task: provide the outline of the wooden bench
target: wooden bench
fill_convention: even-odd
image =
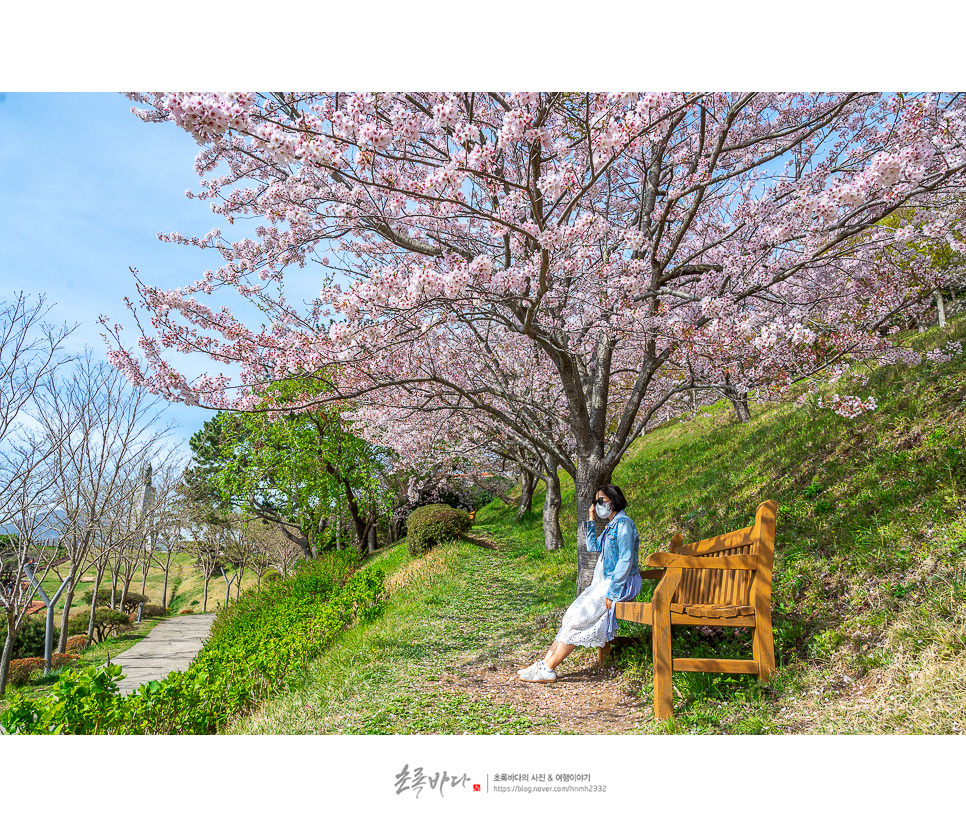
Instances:
[[[672,671],[689,671],[754,674],[766,682],[775,670],[772,627],[770,608],[777,502],[770,500],[759,505],[754,525],[695,543],[684,544],[681,534],[674,536],[668,552],[651,553],[645,560],[641,578],[659,579],[651,602],[623,602],[616,605],[617,619],[651,625],[654,669],[654,710],[656,720],[672,717]],[[753,659],[672,658],[670,628],[675,625],[696,625],[751,628],[753,635]]]

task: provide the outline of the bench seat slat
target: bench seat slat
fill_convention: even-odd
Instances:
[[[752,607],[748,606],[740,607],[748,609],[749,613],[717,618],[712,618],[705,616],[696,616],[673,609],[680,606],[673,605],[671,614],[671,621],[673,625],[715,625],[733,627],[755,627],[755,620]],[[619,620],[650,625],[653,621],[652,603],[648,602],[621,602],[616,605],[615,615]]]
[[[670,609],[672,613],[685,613],[695,617],[704,617],[714,619],[727,619],[740,616],[749,616],[754,614],[754,607],[750,605],[724,605],[702,604],[672,603]]]
[[[692,616],[686,613],[671,613],[671,625],[694,625],[724,627],[747,627],[754,628],[756,623],[754,615],[714,619],[706,617],[697,616]]]

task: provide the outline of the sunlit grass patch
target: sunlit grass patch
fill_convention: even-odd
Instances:
[[[403,565],[386,579],[386,588],[391,593],[395,593],[411,584],[428,585],[434,578],[438,578],[445,572],[446,564],[441,550],[437,548],[421,558],[415,559]]]

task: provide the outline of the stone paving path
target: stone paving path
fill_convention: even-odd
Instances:
[[[134,646],[111,659],[111,663],[121,666],[126,676],[118,684],[121,694],[128,694],[147,682],[164,678],[172,671],[184,671],[203,645],[216,615],[212,613],[176,617],[162,622],[151,631],[149,635]]]

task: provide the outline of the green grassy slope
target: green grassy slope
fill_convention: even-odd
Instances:
[[[780,675],[766,691],[754,693],[762,701],[758,724],[781,731],[842,732],[958,732],[966,716],[964,646],[966,614],[963,566],[966,555],[966,360],[961,356],[950,364],[862,369],[869,378],[862,395],[875,395],[879,409],[853,421],[826,412],[783,406],[757,410],[751,424],[737,425],[722,403],[695,421],[666,427],[646,437],[615,476],[641,511],[642,544],[658,549],[679,529],[691,540],[747,525],[759,501],[774,497],[779,503],[773,612]],[[681,724],[709,728],[735,717],[727,698],[754,692],[750,677],[733,684],[722,675],[675,675],[676,684],[693,707],[679,712]],[[923,351],[951,341],[964,341],[966,321],[961,317],[942,333],[935,330],[911,340]],[[703,643],[731,657],[741,641],[707,639],[680,628],[680,643]]]
[[[747,525],[759,502],[773,497],[779,504],[773,603],[778,675],[765,687],[749,676],[675,673],[675,719],[663,725],[642,721],[641,732],[771,733],[948,733],[966,728],[966,358],[945,364],[862,369],[869,381],[844,380],[842,384],[876,398],[880,408],[856,420],[789,405],[755,407],[750,424],[735,424],[730,408],[721,402],[694,419],[666,425],[639,440],[613,478],[624,489],[640,531],[642,554],[663,548],[678,530],[691,540]],[[554,554],[543,551],[538,491],[533,518],[517,525],[512,510],[493,503],[479,513],[475,530],[499,545],[497,551],[460,541],[410,563],[401,544],[373,556],[391,573],[392,598],[383,619],[348,633],[307,671],[304,683],[233,728],[237,732],[545,732],[559,732],[552,720],[524,716],[501,701],[442,691],[434,682],[487,659],[527,662],[551,640],[561,614],[573,597],[575,516],[572,487],[565,486],[562,519],[567,546]],[[749,639],[741,632],[676,628],[676,653],[695,656],[750,656]],[[621,633],[640,640],[618,656],[618,685],[651,699],[649,628],[622,623]],[[911,338],[921,351],[966,338],[966,319],[959,317],[946,329]],[[592,653],[577,651],[574,663],[590,663]]]

